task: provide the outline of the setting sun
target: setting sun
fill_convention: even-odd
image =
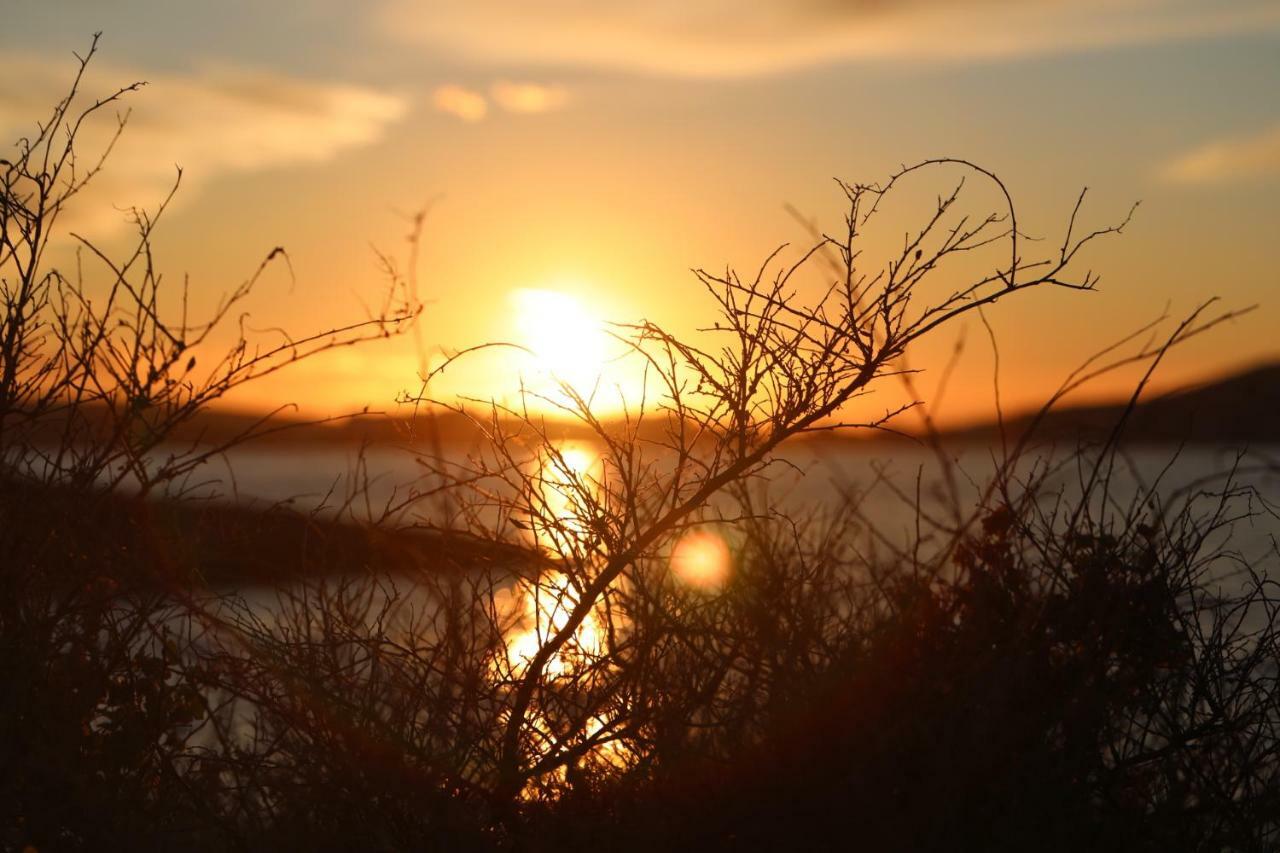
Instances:
[[[522,367],[531,367],[552,383],[563,382],[584,396],[589,395],[600,380],[606,361],[607,336],[602,323],[576,298],[560,291],[522,288],[512,292],[511,301],[518,338],[516,342],[528,350],[530,357]],[[540,393],[546,393],[549,389],[535,388]]]

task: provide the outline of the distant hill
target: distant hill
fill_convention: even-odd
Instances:
[[[1133,443],[1268,444],[1280,443],[1280,363],[1272,363],[1214,380],[1140,400],[1124,428],[1124,441]],[[1127,400],[1108,404],[1065,407],[1051,411],[1037,427],[1037,436],[1044,441],[1103,441],[1124,413]],[[287,441],[406,441],[406,423],[382,416],[368,416],[330,426],[307,427],[279,434]],[[941,436],[948,443],[989,444],[999,440],[995,421],[946,431]],[[456,415],[446,415],[436,419],[434,428],[445,442],[475,436],[475,428]],[[215,414],[203,416],[201,427],[224,435],[248,420],[242,415]],[[1030,411],[1005,418],[1006,435],[1015,439],[1030,427],[1036,412]],[[588,438],[588,432],[579,425],[565,424],[555,427],[555,434],[563,439]],[[421,422],[415,432],[418,443],[429,439],[431,427]]]
[[[1280,444],[1280,362],[1140,401],[1130,417],[1123,436],[1127,443],[1188,443],[1241,445]],[[277,416],[264,426],[273,431],[256,441],[292,444],[430,444],[436,439],[446,444],[473,443],[480,436],[476,425],[458,414],[449,413],[411,423],[406,419],[376,413],[319,425]],[[1098,441],[1105,439],[1125,411],[1125,401],[1111,404],[1065,407],[1050,412],[1037,428],[1038,440],[1055,442]],[[259,415],[216,410],[202,413],[173,433],[172,440],[218,445],[263,425]],[[998,426],[992,422],[943,431],[942,438],[946,443],[987,445],[998,441]],[[548,433],[560,440],[589,440],[590,432],[580,424],[548,421]],[[838,435],[823,432],[812,437],[813,441],[904,441],[902,437],[861,432]],[[1005,419],[1006,436],[1014,440],[1028,429],[1036,412],[1025,412]],[[660,438],[664,419],[655,418],[647,422],[645,433],[651,438]],[[55,418],[46,425],[50,440],[56,440],[58,424]]]
[[[395,416],[377,412],[359,413],[319,422],[283,413],[270,418],[258,413],[221,409],[200,412],[168,433],[168,441],[175,443],[189,443],[207,446],[230,443],[243,436],[253,434],[255,443],[300,445],[313,444],[356,445],[363,444],[428,445],[436,441],[444,443],[474,443],[481,435],[481,425],[452,411],[431,415],[424,413],[414,421],[408,414]],[[65,427],[65,412],[54,412],[35,421],[27,438],[34,441],[59,442]],[[547,434],[558,440],[587,439],[591,433],[580,424],[548,420]],[[110,420],[103,406],[84,406],[79,415],[95,428],[107,429]],[[483,422],[487,413],[477,406],[474,415]]]
[[[1280,443],[1280,362],[1139,401],[1125,426],[1122,440],[1132,443],[1202,443],[1251,445]],[[1125,412],[1125,401],[1114,404],[1066,407],[1050,412],[1037,428],[1037,437],[1047,441],[1104,440]],[[942,437],[948,443],[989,443],[998,438],[998,427],[994,422],[945,432]],[[1015,438],[1025,432],[1036,414],[1028,412],[1005,420],[1007,436]]]

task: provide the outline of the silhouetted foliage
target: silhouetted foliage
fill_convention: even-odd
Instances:
[[[146,497],[159,493],[180,496],[191,474],[223,451],[273,429],[269,414],[219,444],[166,444],[166,438],[209,404],[235,388],[329,349],[395,333],[417,314],[404,281],[392,281],[380,313],[341,328],[295,338],[271,334],[257,341],[247,337],[245,303],[267,267],[286,258],[283,249],[273,248],[256,271],[200,319],[189,316],[185,292],[175,304],[162,298],[162,278],[153,261],[151,237],[168,200],[153,214],[133,209],[134,244],[114,259],[89,240],[59,228],[61,218],[103,167],[115,138],[87,164],[76,145],[80,130],[141,85],[129,85],[88,104],[78,95],[83,74],[97,47],[96,36],[66,96],[0,163],[0,488],[0,785],[0,846],[63,849],[169,846],[216,823],[223,792],[216,779],[187,771],[192,735],[209,712],[202,671],[188,653],[199,573],[173,560],[172,542],[161,543],[147,526]],[[70,270],[50,260],[70,242],[78,246]],[[117,137],[127,116],[117,116]]]
[[[618,336],[647,367],[652,395],[608,421],[570,384],[542,398],[594,436],[594,456],[578,460],[530,404],[451,404],[485,439],[472,453],[412,448],[425,477],[377,509],[348,496],[335,520],[250,521],[232,511],[188,505],[183,516],[148,502],[228,445],[174,451],[165,438],[228,389],[327,348],[396,332],[417,310],[397,274],[384,313],[346,328],[255,349],[243,336],[197,381],[189,355],[254,285],[251,277],[205,323],[165,322],[149,249],[154,219],[137,213],[138,244],[130,262],[107,261],[106,301],[41,263],[60,208],[79,186],[73,151],[77,115],[74,93],[4,167],[1,260],[6,311],[0,339],[0,804],[0,843],[18,849],[789,849],[868,848],[1270,850],[1278,843],[1276,588],[1258,557],[1232,551],[1231,528],[1272,507],[1227,475],[1174,493],[1160,484],[1117,486],[1123,416],[1100,447],[1036,455],[1032,426],[993,460],[994,475],[970,496],[940,446],[941,505],[886,482],[876,498],[905,500],[918,522],[904,542],[866,523],[862,495],[791,513],[768,491],[784,445],[812,432],[887,427],[892,411],[863,424],[841,423],[852,401],[901,371],[909,346],[959,318],[1037,287],[1092,288],[1097,277],[1072,273],[1079,251],[1122,225],[1079,233],[1077,202],[1060,243],[1036,261],[1000,179],[967,161],[935,160],[902,170],[883,185],[840,184],[849,207],[843,230],[784,265],[775,252],[754,275],[696,273],[719,312],[710,329],[680,337],[652,323],[620,327]],[[915,179],[956,173],[981,179],[1003,207],[994,214],[964,214],[960,178],[882,266],[864,259],[865,233],[890,198]],[[234,593],[205,586],[181,538],[208,528],[256,561],[289,562],[293,577]],[[694,530],[730,541],[732,569],[701,588],[671,570],[672,551]],[[1221,322],[1200,310],[1162,340],[1113,357],[1157,365],[1168,348]],[[296,552],[279,557],[260,541],[280,531],[300,532]],[[814,270],[825,285],[816,300],[801,301],[799,281]],[[407,401],[431,409],[429,378]],[[1098,367],[1092,362],[1050,401]]]

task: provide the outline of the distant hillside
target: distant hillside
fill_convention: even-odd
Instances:
[[[1144,443],[1263,444],[1280,443],[1280,363],[1272,363],[1216,380],[1140,400],[1125,428],[1124,441]],[[1043,441],[1095,441],[1105,439],[1123,414],[1127,400],[1109,404],[1065,407],[1050,412],[1037,428],[1037,434]],[[364,439],[404,441],[406,424],[381,416],[369,416],[335,426],[309,427],[280,434],[285,440],[320,440],[348,442]],[[989,444],[999,439],[995,422],[946,431],[942,436],[947,442]],[[475,436],[475,428],[454,414],[438,418],[434,427],[445,442]],[[1030,425],[1036,412],[1026,412],[1007,418],[1004,426],[1010,438],[1020,436]],[[208,415],[201,425],[208,429],[221,419],[213,431],[226,434],[234,424],[244,424],[244,416]],[[556,427],[558,437],[569,439],[589,437],[583,426],[565,423]],[[429,432],[421,423],[417,431],[418,441],[424,441]],[[650,423],[655,432],[661,428],[659,419]]]
[[[1124,441],[1145,443],[1280,444],[1280,362],[1140,401],[1125,429]],[[480,438],[476,425],[463,417],[449,412],[432,419],[423,417],[413,428],[407,419],[372,413],[326,424],[313,424],[278,416],[264,426],[272,432],[256,441],[295,444],[428,444],[436,440],[447,444],[470,443]],[[1124,412],[1124,400],[1113,404],[1067,407],[1050,412],[1036,430],[1042,441],[1096,441],[1105,439]],[[205,411],[175,431],[172,440],[219,445],[247,432],[262,429],[261,416],[237,412]],[[998,427],[992,422],[945,431],[941,436],[946,443],[990,444],[998,440]],[[589,440],[590,431],[580,424],[548,421],[548,433],[560,440]],[[813,436],[812,441],[904,441],[901,437],[861,432],[838,435],[823,433]],[[1021,435],[1033,421],[1034,411],[1007,417],[1004,428],[1011,439]],[[644,432],[649,439],[660,439],[666,422],[662,417],[647,421]],[[53,417],[44,424],[49,440],[56,440],[61,424]]]
[[[269,419],[258,413],[217,409],[202,411],[167,434],[169,442],[210,446],[233,443],[237,438],[252,434],[254,443],[301,445],[308,444],[358,445],[364,443],[381,445],[392,444],[427,445],[437,440],[446,443],[473,443],[481,436],[480,428],[468,418],[449,412],[430,417],[425,414],[414,422],[407,415],[395,417],[382,413],[367,413],[318,422],[283,413]],[[58,443],[65,428],[65,412],[54,412],[30,424],[29,440]],[[589,430],[580,425],[550,421],[547,426],[548,434],[560,440],[586,439]],[[103,406],[85,406],[79,415],[96,429],[108,430],[110,420]],[[476,415],[483,420],[485,413],[477,408]]]
[[[1229,377],[1139,401],[1124,429],[1124,440],[1128,442],[1155,443],[1280,444],[1280,363],[1258,367]],[[1068,407],[1049,413],[1037,429],[1037,436],[1045,441],[1104,440],[1124,413],[1125,402],[1115,404]],[[999,435],[994,422],[943,433],[944,441],[960,443],[989,443]],[[1011,438],[1026,432],[1035,415],[1031,412],[1006,419],[1005,428]]]

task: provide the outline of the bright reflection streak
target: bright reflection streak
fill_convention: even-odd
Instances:
[[[511,672],[522,670],[548,640],[567,626],[572,611],[579,599],[568,578],[561,571],[546,572],[535,582],[521,582],[514,593],[514,601],[508,600],[507,605],[514,610],[511,628],[506,632],[507,662]],[[589,613],[575,631],[569,642],[550,658],[544,670],[546,675],[553,678],[573,674],[582,666],[602,655],[606,649],[602,615],[594,611]]]
[[[587,530],[586,520],[592,516],[592,503],[598,499],[603,472],[603,464],[600,454],[587,445],[566,442],[541,453],[535,478],[538,494],[530,524],[535,542],[552,556],[566,556],[575,552]]]
[[[589,767],[594,773],[606,773],[623,770],[634,764],[639,756],[625,740],[603,738],[573,762],[584,767]],[[560,765],[543,777],[529,779],[520,795],[522,799],[529,801],[536,800],[542,791],[563,792],[571,783],[567,765]],[[601,715],[592,715],[587,721],[582,733],[582,741],[598,737],[607,724]],[[556,741],[555,737],[542,718],[535,718],[532,722],[533,728],[549,742]]]
[[[567,626],[571,612],[580,599],[563,572],[546,572],[536,581],[524,581],[497,601],[498,607],[518,610],[505,634],[506,652],[506,671],[512,679],[520,677],[540,648],[554,635]],[[607,616],[603,604],[588,613],[569,639],[545,664],[542,678],[551,680],[564,679],[570,688],[591,678],[590,667],[599,665],[608,650]],[[598,737],[609,724],[603,714],[593,714],[579,732],[562,741],[563,736],[554,731],[548,718],[537,712],[536,707],[528,720],[539,741],[539,750],[561,749]],[[576,763],[589,764],[604,771],[626,767],[635,758],[631,750],[622,740],[604,739],[576,758]],[[531,779],[521,795],[528,800],[536,798],[538,791],[550,784],[553,788],[568,784],[568,768],[560,766],[546,777]]]
[[[712,532],[704,530],[694,530],[687,533],[676,543],[671,556],[671,567],[676,576],[685,583],[701,589],[712,590],[720,588],[728,579],[731,561],[730,551],[723,538]]]
[[[582,565],[581,561],[594,559],[583,546],[601,493],[605,467],[601,454],[588,443],[566,442],[542,449],[531,473],[532,495],[528,508],[531,539],[551,556],[565,559],[567,565]],[[548,642],[567,627],[581,594],[564,571],[544,571],[536,580],[522,580],[498,593],[495,604],[502,620],[505,655],[495,662],[495,673],[506,680],[523,678],[531,661]],[[626,630],[627,620],[603,598],[590,609],[565,643],[544,663],[542,678],[571,690],[583,689],[613,669],[607,659],[614,633]],[[607,713],[592,714],[578,730],[572,724],[567,732],[552,731],[564,722],[553,723],[554,715],[544,715],[535,703],[527,719],[540,753],[572,748],[603,735],[610,726]],[[625,767],[636,758],[625,741],[605,738],[576,757],[573,762],[606,771]],[[563,766],[540,778],[530,780],[522,796],[533,800],[541,790],[569,785],[568,769]]]
[[[532,540],[552,557],[569,557],[580,547],[593,502],[599,494],[603,465],[600,454],[588,445],[566,442],[543,450],[536,463],[537,469],[532,479],[536,493],[529,507],[529,527]],[[549,638],[565,628],[579,597],[568,576],[558,570],[542,573],[536,581],[524,580],[505,596],[500,606],[511,626],[505,631],[509,666],[514,670],[526,664]],[[546,672],[551,677],[571,673],[573,659],[603,654],[604,641],[600,613],[593,611],[578,625],[573,637],[547,665]]]

